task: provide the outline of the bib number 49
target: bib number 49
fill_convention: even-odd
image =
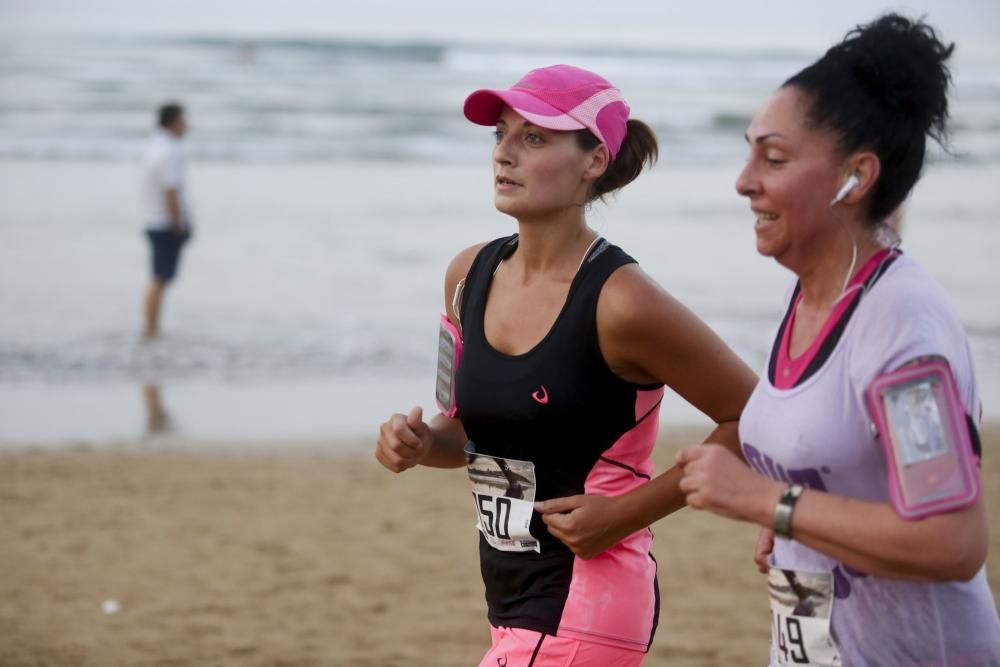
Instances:
[[[500,496],[494,497],[489,495],[473,493],[474,499],[482,527],[488,535],[501,539],[510,540],[510,526],[511,504],[510,499]]]
[[[803,634],[799,619],[792,616],[785,616],[779,613],[772,613],[773,621],[774,644],[779,654],[779,659],[782,664],[808,664],[809,660],[805,648]]]

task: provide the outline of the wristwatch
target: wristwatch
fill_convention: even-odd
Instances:
[[[776,505],[774,515],[774,523],[773,528],[776,535],[787,538],[791,535],[791,520],[794,507],[804,488],[801,484],[789,484]]]

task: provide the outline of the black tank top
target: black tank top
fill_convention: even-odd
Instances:
[[[489,242],[477,255],[467,275],[460,312],[464,347],[456,379],[457,413],[470,440],[467,452],[533,462],[537,481],[535,500],[583,494],[585,479],[605,451],[636,424],[636,391],[659,387],[636,385],[622,380],[609,369],[599,348],[596,312],[602,286],[616,269],[636,261],[617,247],[602,239],[591,251],[571,283],[565,303],[547,335],[532,349],[521,355],[507,355],[490,346],[484,331],[484,314],[491,279],[501,261],[517,250],[517,235]],[[495,549],[480,536],[480,559],[491,623],[496,626],[520,627],[555,635],[572,577],[574,554],[549,533],[538,512],[533,514],[530,525],[532,535],[540,541],[540,552],[508,552]]]

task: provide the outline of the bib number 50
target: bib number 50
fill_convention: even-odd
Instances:
[[[483,528],[488,535],[507,540],[511,539],[510,530],[511,500],[505,497],[494,497],[489,495],[473,493],[474,500]]]

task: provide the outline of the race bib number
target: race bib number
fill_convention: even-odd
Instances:
[[[770,567],[768,579],[772,633],[772,652],[780,665],[811,665],[825,667],[842,665],[842,661],[830,631],[830,623],[834,597],[832,572],[803,572]]]
[[[474,453],[466,449],[467,467],[472,487],[472,493],[477,515],[477,527],[491,546],[501,551],[524,552],[531,551],[540,552],[539,542],[531,534],[529,529],[532,516],[536,485],[535,471],[533,462],[495,457]]]

